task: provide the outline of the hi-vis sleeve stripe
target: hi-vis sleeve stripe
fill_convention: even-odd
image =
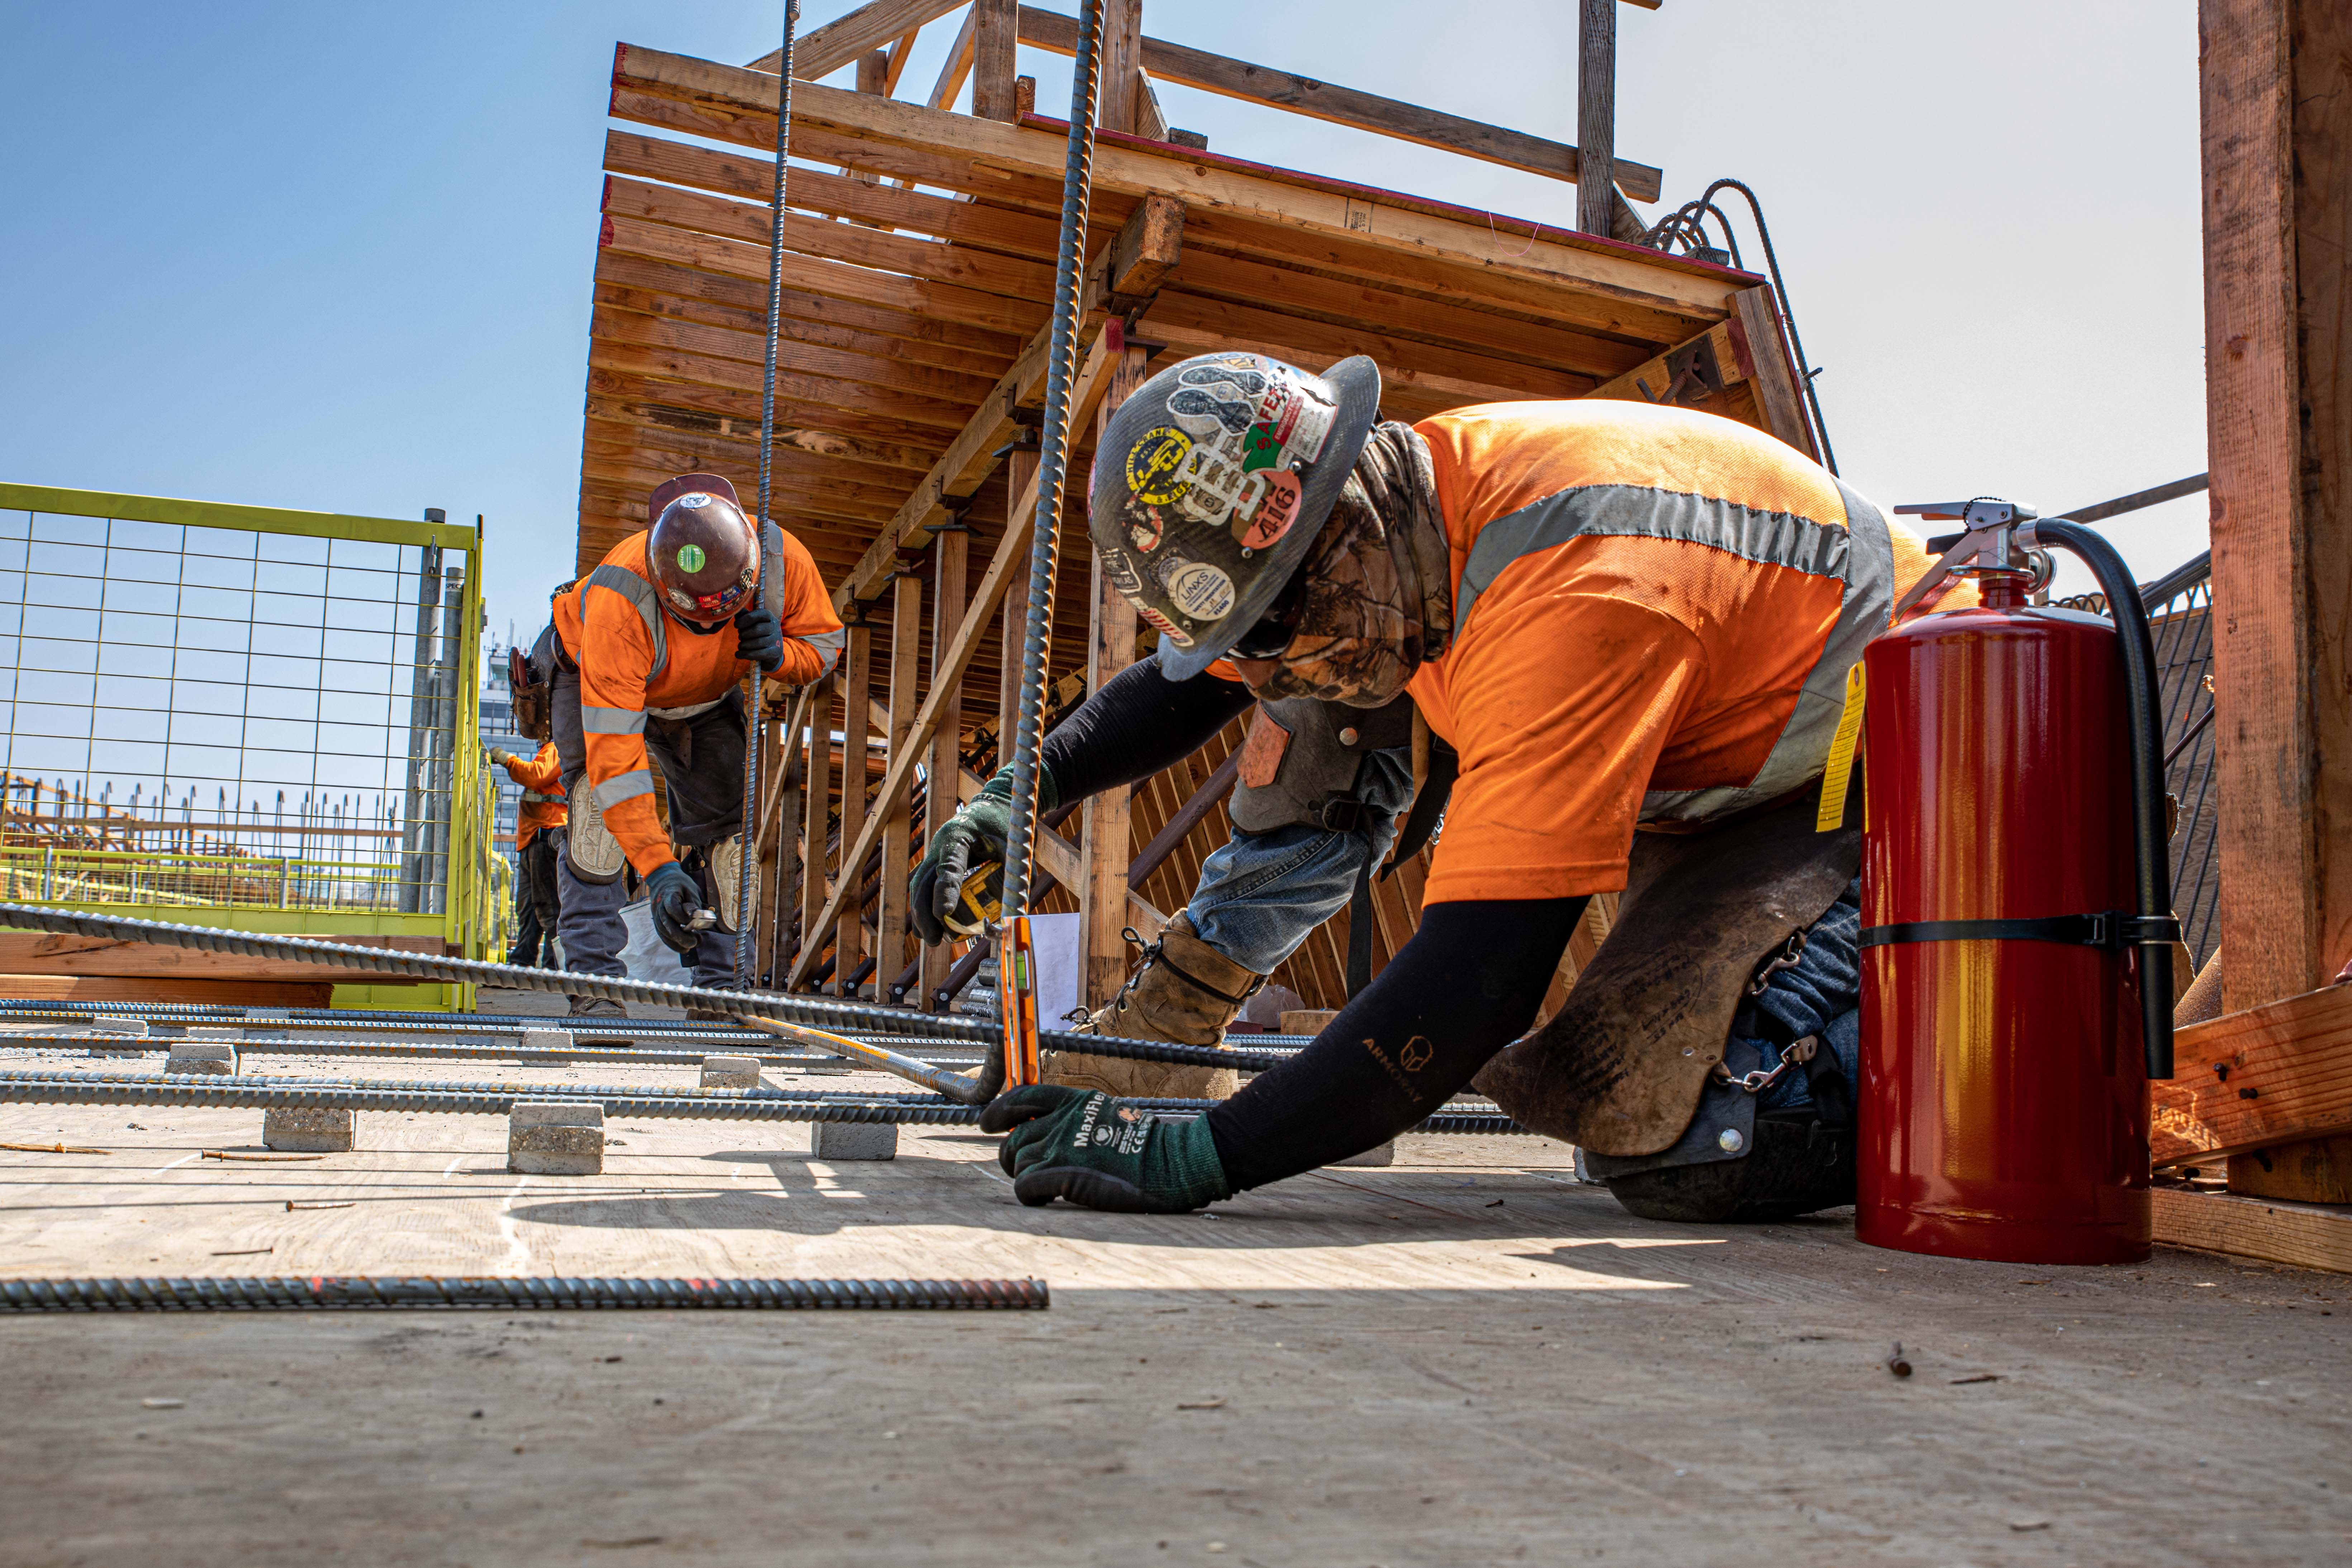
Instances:
[[[836,628],[832,630],[809,634],[797,634],[800,639],[817,651],[824,661],[824,667],[819,673],[817,679],[833,670],[845,644],[846,628]]]
[[[642,734],[646,729],[646,716],[644,710],[583,705],[582,710],[583,732],[591,734],[623,735]]]
[[[652,776],[649,769],[641,769],[614,776],[596,784],[593,792],[599,810],[608,812],[625,801],[652,795],[653,791]]]

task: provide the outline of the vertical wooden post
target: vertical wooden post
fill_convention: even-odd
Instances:
[[[848,626],[845,655],[839,676],[845,739],[843,751],[841,840],[845,846],[853,845],[864,828],[866,795],[866,738],[870,732],[869,697],[871,682],[872,628],[860,624]],[[854,896],[845,903],[837,924],[835,992],[845,995],[856,994],[846,983],[860,965],[864,955],[863,904]],[[857,878],[862,868],[844,866],[841,876]]]
[[[829,694],[822,692],[812,702],[806,735],[808,747],[803,772],[803,863],[804,869],[801,904],[801,930],[804,952],[814,955],[822,952],[828,934],[820,929],[821,916],[829,893],[827,837],[831,787],[832,744],[830,736],[833,703]]]
[[[1141,0],[1103,0],[1102,53],[1097,124],[1102,129],[1129,133],[1137,132],[1143,90],[1141,81]]]
[[[795,835],[798,825],[796,779],[784,765],[788,752],[780,721],[770,716],[760,727],[763,794],[757,822],[746,829],[760,866],[755,956],[751,971],[756,978],[772,973],[782,922],[780,917],[789,907],[780,896],[798,868]]]
[[[1131,785],[1096,793],[1087,803],[1081,848],[1086,879],[1079,891],[1087,959],[1083,1001],[1090,1009],[1108,1004],[1124,982],[1128,953],[1122,933],[1129,921],[1127,872],[1132,861]],[[1091,574],[1088,690],[1097,690],[1132,663],[1139,621],[1134,605],[1106,578],[1097,555]],[[1098,450],[1114,410],[1148,378],[1146,350],[1131,347],[1125,350],[1097,414]]]
[[[1613,153],[1616,11],[1619,0],[1582,0],[1579,77],[1578,189],[1578,227],[1584,232],[1604,236],[1612,234],[1614,211]]]
[[[935,568],[931,618],[934,689],[967,607],[969,533],[958,525],[934,534],[933,556]],[[941,721],[933,738],[927,770],[926,832],[936,833],[956,812],[960,805],[960,745],[963,728],[960,681],[944,696]],[[934,993],[944,984],[953,959],[949,942],[925,948],[920,973],[922,1005],[926,1011],[934,1008]]]
[[[904,795],[893,807],[881,837],[880,889],[877,901],[876,997],[887,1003],[887,989],[905,965],[910,865],[910,812]],[[919,578],[902,575],[894,584],[888,677],[888,757],[895,762],[904,750],[920,704],[919,653],[922,621],[922,586]]]
[[[2351,402],[2346,395],[2347,282],[2344,258],[2352,247],[2352,14],[2333,0],[2202,0],[2200,77],[2221,936],[2224,1007],[2239,1011],[2323,985],[2352,954],[2352,651],[2344,628],[2352,618]]]
[[[978,117],[1010,122],[1019,120],[1015,94],[1018,0],[972,0],[975,35],[972,73],[972,113]]]

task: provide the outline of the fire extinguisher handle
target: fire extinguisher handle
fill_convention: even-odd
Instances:
[[[2026,521],[2015,530],[2016,543],[2027,550],[2052,546],[2075,555],[2090,568],[2108,603],[2116,630],[2126,694],[2137,911],[2141,923],[2168,921],[2172,917],[2164,783],[2163,727],[2150,624],[2136,581],[2119,553],[2101,534],[2084,525],[2060,519]],[[2172,947],[2141,937],[2139,973],[2147,1077],[2158,1080],[2173,1077]]]

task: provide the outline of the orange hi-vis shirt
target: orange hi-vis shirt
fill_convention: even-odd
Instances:
[[[586,770],[605,823],[641,878],[675,858],[656,812],[650,767],[643,738],[646,717],[685,718],[718,706],[753,668],[738,656],[738,636],[730,622],[706,635],[676,620],[663,607],[646,563],[646,531],[623,539],[577,587],[555,600],[554,623],[568,656],[579,668]],[[784,633],[782,661],[772,679],[795,688],[819,680],[832,669],[846,639],[815,564],[804,545],[771,523],[763,531],[765,565],[762,595]]]
[[[541,830],[566,826],[569,812],[561,785],[561,761],[553,740],[541,742],[534,757],[528,761],[518,759],[504,764],[509,776],[525,790],[519,806],[515,842],[518,852],[528,846]]]
[[[1747,425],[1670,405],[1598,400],[1493,405],[1454,410],[1415,426],[1430,446],[1454,578],[1455,637],[1444,655],[1421,668],[1408,688],[1433,730],[1454,746],[1462,762],[1425,894],[1428,902],[1555,898],[1621,889],[1636,826],[1702,823],[1789,795],[1821,775],[1843,705],[1844,678],[1866,641],[1886,630],[1894,604],[1931,563],[1922,541],[1796,450]],[[1964,602],[1956,588],[1936,608]]]

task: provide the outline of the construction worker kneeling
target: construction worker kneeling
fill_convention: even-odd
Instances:
[[[727,479],[698,473],[666,481],[647,503],[653,528],[624,538],[589,575],[556,597],[554,621],[563,651],[552,684],[553,727],[571,810],[559,867],[561,938],[570,971],[623,975],[625,867],[646,888],[656,935],[688,959],[697,985],[732,985],[746,753],[741,681],[753,668],[792,687],[820,679],[833,668],[845,637],[808,551],[771,522],[757,539]],[[656,811],[651,762],[660,766],[670,822],[666,835]],[[573,1014],[619,1013],[618,1004],[573,998]]]
[[[1372,714],[1407,698],[1459,763],[1416,933],[1306,1049],[1194,1120],[1161,1120],[1079,1088],[1045,1083],[1006,1092],[983,1113],[1023,1201],[1162,1211],[1187,1209],[1366,1151],[1412,1126],[1473,1081],[1526,1125],[1576,1144],[1585,1169],[1643,1213],[1694,1219],[1793,1213],[1843,1200],[1851,1175],[1852,905],[1859,834],[1838,822],[1821,831],[1820,782],[1839,721],[1845,674],[1929,562],[1921,540],[1795,450],[1745,425],[1673,406],[1602,400],[1461,408],[1411,426],[1377,421],[1379,372],[1360,357],[1316,375],[1255,354],[1197,356],[1159,373],[1115,411],[1093,467],[1089,527],[1102,570],[1160,635],[1156,743],[1100,724],[1048,747],[1039,792],[1064,801],[1146,775],[1209,739],[1234,711],[1203,697],[1236,680],[1260,701],[1338,703]],[[1528,1033],[1591,895],[1622,889],[1616,921],[1558,1016]],[[1292,945],[1331,911],[1303,900],[1256,908]]]

